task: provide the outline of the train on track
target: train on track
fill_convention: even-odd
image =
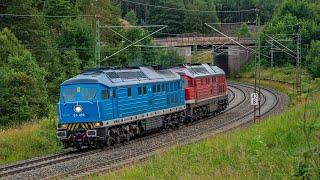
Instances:
[[[221,112],[227,108],[228,100],[226,78],[224,71],[216,66],[211,66],[207,64],[190,64],[188,65],[179,65],[166,69],[151,67],[121,68],[100,68],[90,69],[62,83],[60,87],[60,97],[57,106],[58,116],[57,139],[66,147],[73,147],[79,149],[86,147],[109,146],[129,140],[133,138],[157,129],[168,129],[178,127],[183,124],[198,120],[205,117],[212,116]]]

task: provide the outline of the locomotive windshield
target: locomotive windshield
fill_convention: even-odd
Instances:
[[[98,91],[96,88],[82,88],[80,92],[81,100],[88,101],[96,100]]]
[[[61,100],[64,102],[70,102],[78,100],[83,101],[92,101],[97,99],[98,94],[98,90],[97,88],[89,87],[73,87],[71,88],[64,88],[62,91],[61,96]],[[78,96],[76,95],[79,94]]]
[[[75,101],[76,99],[76,95],[77,89],[75,88],[66,88],[62,90],[62,101],[66,102]]]

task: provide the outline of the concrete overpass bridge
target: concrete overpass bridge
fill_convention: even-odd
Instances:
[[[234,41],[230,40],[229,38],[223,37],[211,37],[198,35],[196,36],[188,36],[160,38],[154,38],[153,43],[160,46],[175,47],[175,49],[180,55],[184,56],[191,61],[192,52],[200,50],[208,51],[212,51],[214,56],[214,64],[220,67],[225,70],[228,75],[233,75],[237,73],[240,69],[240,67],[248,61],[254,55],[252,51],[248,51],[248,50],[241,47],[237,44],[233,42],[236,41],[247,47],[255,45],[255,40],[251,38],[245,38],[231,37]],[[223,53],[216,53],[217,48],[219,51],[223,51]]]

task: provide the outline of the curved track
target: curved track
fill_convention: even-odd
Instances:
[[[173,131],[166,131],[160,132],[133,140],[128,143],[105,149],[101,149],[92,151],[76,152],[68,152],[31,160],[4,167],[0,167],[0,178],[17,178],[22,177],[27,179],[42,178],[50,179],[55,178],[67,177],[72,178],[86,175],[95,172],[106,171],[140,160],[147,158],[158,150],[165,148],[178,143],[183,144],[199,140],[213,134],[225,131],[251,122],[253,118],[253,109],[250,105],[250,93],[253,92],[253,87],[249,85],[236,83],[230,83],[228,88],[229,100],[229,106],[223,113],[214,117],[208,117],[194,123],[183,126]],[[271,113],[279,104],[280,95],[275,91],[261,87],[262,98],[261,103],[261,115],[265,116]]]

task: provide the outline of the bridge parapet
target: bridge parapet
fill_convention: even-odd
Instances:
[[[168,46],[182,47],[183,46],[202,45],[220,45],[224,44],[229,45],[234,45],[235,43],[228,38],[224,37],[170,37],[166,38],[155,38],[153,41],[153,43],[157,45]],[[244,45],[254,45],[255,43],[255,39],[250,38],[246,38],[230,37],[234,40]]]

